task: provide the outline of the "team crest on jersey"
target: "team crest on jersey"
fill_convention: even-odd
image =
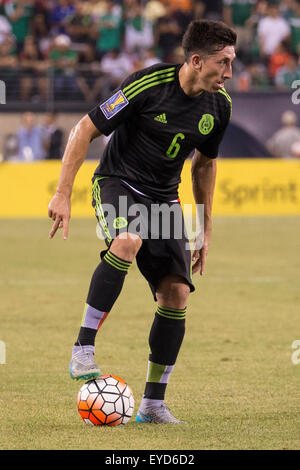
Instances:
[[[101,103],[100,108],[103,113],[107,119],[111,119],[114,116],[129,103],[125,96],[121,90],[119,90],[107,100],[102,104]]]
[[[126,218],[122,217],[118,217],[114,219],[113,224],[114,229],[120,229],[126,227],[128,224],[128,222]]]
[[[214,126],[214,116],[210,114],[204,114],[199,122],[198,127],[201,134],[205,135],[209,134],[212,130]]]

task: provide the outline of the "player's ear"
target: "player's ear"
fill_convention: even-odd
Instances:
[[[200,54],[195,53],[195,54],[192,55],[190,60],[191,60],[192,65],[195,70],[201,71],[202,69],[203,64],[203,60]]]

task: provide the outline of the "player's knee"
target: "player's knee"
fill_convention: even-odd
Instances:
[[[128,232],[124,232],[116,237],[111,246],[111,251],[117,256],[125,260],[132,261],[135,257],[141,247],[142,243],[141,239],[138,235]]]
[[[168,276],[164,278],[158,287],[156,293],[157,300],[160,305],[167,307],[180,308],[185,308],[190,291],[190,287],[186,282],[181,276]]]

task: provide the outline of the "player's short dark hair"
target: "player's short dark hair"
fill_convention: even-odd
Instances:
[[[224,23],[219,21],[207,20],[193,20],[189,25],[183,37],[182,44],[185,56],[185,60],[188,61],[192,54],[196,53],[200,53],[205,56],[211,55],[221,50],[227,46],[233,46],[236,44],[237,36],[234,30],[233,30]]]

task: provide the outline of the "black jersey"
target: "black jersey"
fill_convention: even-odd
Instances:
[[[164,64],[159,63],[130,75],[113,95],[89,112],[89,117],[100,132],[107,136],[113,133],[100,159],[100,163],[95,172],[95,176],[118,176],[139,190],[155,199],[164,201],[177,198],[181,172],[185,160],[195,148],[208,157],[215,158],[218,153],[218,149],[231,115],[231,100],[224,88],[216,93],[204,92],[197,97],[191,97],[185,94],[179,83],[178,74],[181,65]]]

